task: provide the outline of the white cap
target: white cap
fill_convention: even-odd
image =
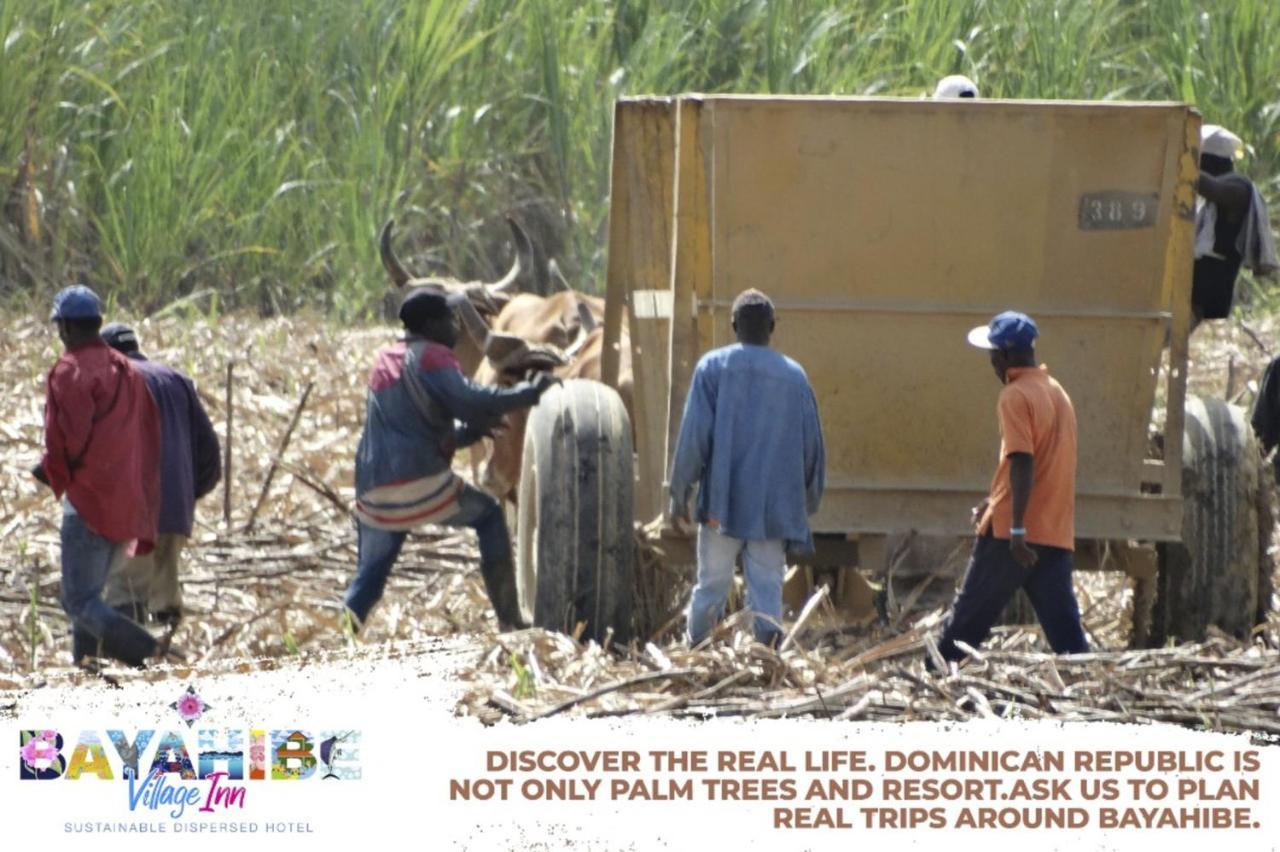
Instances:
[[[935,88],[933,96],[936,99],[976,98],[980,97],[978,88],[974,82],[965,76],[961,75],[950,75],[939,80]]]
[[[1201,153],[1220,157],[1231,160],[1236,158],[1242,151],[1244,144],[1240,138],[1230,131],[1218,125],[1207,124],[1202,126],[1201,133]]]

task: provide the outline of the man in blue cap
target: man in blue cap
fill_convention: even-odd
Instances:
[[[141,352],[135,330],[122,323],[110,323],[101,329],[101,338],[112,348],[125,355],[144,378],[157,405],[161,422],[161,504],[156,547],[152,553],[128,559],[109,575],[105,593],[106,602],[141,622],[149,616],[173,629],[182,616],[182,596],[178,576],[180,556],[193,527],[195,502],[213,490],[221,476],[219,440],[191,379],[171,367],[149,359]]]
[[[957,662],[966,655],[954,644],[958,639],[976,648],[987,636],[1004,607],[1020,587],[1026,591],[1050,645],[1057,653],[1080,653],[1088,649],[1072,584],[1077,427],[1072,402],[1065,391],[1036,360],[1034,345],[1039,333],[1035,322],[1025,314],[1008,310],[969,332],[969,344],[989,351],[991,365],[1003,386],[996,411],[1001,435],[1000,461],[988,497],[972,510],[978,536],[959,592],[944,622],[938,646],[944,659]]]
[[[502,630],[526,626],[518,604],[510,540],[503,511],[494,498],[456,477],[451,466],[455,451],[493,433],[505,413],[533,405],[558,380],[547,373],[509,388],[479,385],[463,375],[453,350],[460,333],[455,309],[465,309],[465,295],[452,296],[440,289],[424,286],[409,292],[398,311],[407,337],[377,355],[369,380],[365,426],[357,449],[356,477],[358,536],[358,569],[344,600],[354,628],[359,629],[380,597],[408,531],[427,523],[472,527],[478,535],[481,575]]]
[[[58,292],[51,315],[65,350],[48,375],[45,414],[45,454],[32,473],[64,500],[61,533],[61,602],[73,625],[73,659],[78,663],[86,656],[110,656],[138,667],[148,658],[169,653],[167,642],[159,643],[147,630],[107,605],[101,596],[110,568],[130,551],[146,553],[155,545],[159,504],[159,423],[156,407],[143,379],[124,356],[108,347],[101,338],[101,301],[91,289],[77,284]]]

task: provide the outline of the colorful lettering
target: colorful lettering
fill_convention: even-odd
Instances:
[[[262,730],[251,730],[250,735],[250,780],[266,780],[267,757],[266,732]]]
[[[140,803],[150,810],[156,810],[165,805],[172,805],[173,809],[168,814],[176,820],[182,816],[187,805],[195,805],[199,800],[199,791],[197,787],[175,786],[167,783],[165,771],[155,769],[143,782],[141,786],[136,786],[135,778],[129,777],[128,786],[129,810],[134,811]]]
[[[92,774],[103,780],[113,780],[114,776],[103,746],[94,732],[82,732],[66,771],[66,777],[71,780],[78,780],[82,774]]]
[[[171,731],[164,734],[158,744],[155,756],[148,773],[159,771],[163,773],[177,773],[181,779],[194,779],[196,774],[188,753],[185,743],[180,733]]]
[[[234,805],[244,808],[246,788],[240,787],[219,786],[218,782],[220,778],[225,778],[227,773],[217,772],[208,776],[210,787],[204,805],[200,808],[200,812],[213,812],[213,805],[221,805],[224,809],[228,809]]]
[[[62,754],[63,739],[56,731],[49,729],[20,731],[20,758],[19,762],[20,780],[52,780],[62,777],[66,764]]]
[[[312,738],[308,733],[296,730],[274,730],[272,734],[272,780],[302,780],[311,776],[315,771],[317,762]]]
[[[218,741],[218,735],[222,732],[211,730],[201,730],[198,734],[199,758],[199,777],[204,780],[216,774],[222,774],[233,780],[243,780],[243,737],[240,731],[226,731],[225,748]],[[217,769],[217,764],[226,764],[226,772]]]
[[[344,731],[321,731],[318,737],[320,744],[321,779],[356,780],[361,779],[360,754],[361,731],[356,730]]]

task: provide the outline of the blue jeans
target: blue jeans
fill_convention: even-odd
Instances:
[[[697,582],[693,591],[688,611],[688,636],[690,644],[698,644],[708,635],[723,615],[734,574],[737,557],[741,554],[747,587],[747,607],[761,616],[754,619],[754,634],[759,641],[770,644],[780,636],[779,624],[782,613],[782,591],[785,568],[785,543],[781,540],[745,541],[729,537],[704,524],[699,527],[697,546]]]
[[[146,658],[156,653],[157,643],[148,631],[106,604],[101,595],[113,561],[123,556],[124,544],[109,541],[91,530],[68,501],[64,501],[64,511],[61,532],[61,600],[63,608],[72,621],[72,643],[73,663],[87,656],[110,656],[132,666],[141,666]]]
[[[504,514],[498,501],[467,483],[458,498],[460,511],[444,525],[470,527],[476,531],[480,550],[481,573],[500,623],[506,626],[520,623],[510,542]],[[382,596],[391,571],[406,538],[408,532],[379,529],[357,522],[358,546],[358,563],[356,575],[346,593],[345,606],[355,615],[357,628],[367,620],[369,613]]]
[[[938,647],[944,659],[958,661],[966,656],[954,643],[958,639],[976,648],[986,639],[1003,609],[1019,588],[1025,589],[1044,631],[1047,640],[1056,653],[1082,653],[1088,650],[1072,582],[1072,552],[1066,549],[1031,544],[1038,557],[1036,564],[1029,568],[1022,567],[1013,558],[1009,541],[985,535],[977,538],[960,590],[945,620]]]

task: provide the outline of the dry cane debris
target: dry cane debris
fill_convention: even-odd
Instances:
[[[1036,627],[1003,627],[963,665],[948,671],[932,644],[945,610],[911,611],[925,584],[907,591],[902,608],[891,614],[888,625],[852,637],[839,631],[791,631],[780,653],[754,643],[740,614],[725,621],[711,643],[692,650],[674,642],[660,647],[643,641],[621,650],[581,645],[560,634],[534,630],[496,638],[481,655],[459,711],[490,723],[504,718],[523,723],[567,711],[596,717],[662,713],[692,718],[811,716],[872,721],[955,720],[992,717],[1145,723],[1166,722],[1199,728],[1280,735],[1280,621],[1275,614],[1245,643],[1219,634],[1202,643],[1152,650],[1126,650],[1133,601],[1122,574],[1077,575],[1076,587],[1093,653],[1073,656],[1052,655]],[[1193,341],[1187,391],[1248,405],[1275,347],[1277,322],[1265,319],[1204,326]],[[664,637],[681,624],[679,585],[666,582],[674,569],[644,550],[639,553],[637,606]],[[809,612],[830,606],[816,594],[796,621]],[[941,675],[926,671],[925,657],[933,657]]]
[[[352,517],[354,453],[364,414],[364,387],[373,351],[397,338],[393,327],[354,330],[307,318],[257,320],[229,317],[217,322],[171,317],[136,324],[143,352],[192,376],[225,450],[228,363],[232,363],[234,421],[230,524],[223,522],[224,483],[198,504],[195,531],[184,555],[183,586],[187,616],[174,639],[193,665],[208,666],[212,661],[278,657],[350,646],[340,620],[342,595],[355,570],[356,538]],[[42,453],[44,381],[61,348],[50,326],[33,319],[9,319],[3,331],[9,346],[0,383],[5,415],[0,424],[0,453],[5,471],[0,490],[0,688],[30,685],[69,671],[70,646],[67,621],[59,603],[59,504],[28,472]],[[358,642],[367,646],[390,640],[423,640],[443,634],[483,632],[496,629],[475,569],[474,536],[468,531],[428,528],[410,539],[388,585],[387,593]]]
[[[913,616],[906,627],[852,637],[839,630],[812,630],[779,652],[752,641],[742,612],[725,620],[710,641],[692,650],[679,644],[634,643],[625,650],[578,644],[563,634],[532,630],[496,637],[480,656],[459,711],[490,723],[506,718],[523,723],[570,711],[593,717],[662,714],[702,719],[716,717],[760,718],[802,716],[871,721],[932,721],[1003,718],[1145,723],[1166,722],[1206,729],[1280,734],[1280,630],[1274,622],[1258,629],[1249,644],[1217,634],[1204,642],[1163,649],[1096,652],[1066,657],[1047,653],[1037,628],[1002,627],[981,650],[964,648],[972,657],[959,667],[945,667],[933,644],[944,609]],[[1126,616],[1112,611],[1108,625],[1086,610],[1096,645],[1099,633],[1115,638]],[[944,675],[927,671],[927,657]]]
[[[638,556],[637,608],[657,631],[625,646],[587,644],[539,629],[498,636],[477,572],[474,539],[469,532],[429,528],[410,540],[355,652],[399,658],[446,634],[480,635],[482,644],[457,711],[482,719],[526,721],[563,713],[604,716],[660,713],[684,717],[772,717],[802,715],[861,720],[932,720],[1005,717],[1176,723],[1196,727],[1276,733],[1280,723],[1280,625],[1275,616],[1248,643],[1217,636],[1198,644],[1140,652],[1125,650],[1131,598],[1119,573],[1079,575],[1076,584],[1093,653],[1071,657],[1049,655],[1037,628],[1004,627],[959,670],[936,676],[924,667],[943,609],[917,606],[923,587],[900,589],[885,622],[860,630],[830,628],[831,603],[819,594],[785,627],[786,645],[778,652],[752,642],[743,615],[730,616],[706,645],[691,650],[678,641],[691,567],[665,564],[647,547]],[[395,339],[393,328],[350,329],[308,318],[260,320],[167,317],[137,323],[144,352],[193,376],[221,439],[225,440],[228,374],[233,378],[234,434],[230,524],[224,523],[222,486],[201,503],[184,573],[187,618],[174,641],[188,652],[188,665],[121,677],[188,677],[193,672],[266,669],[295,654],[314,661],[354,653],[339,616],[341,596],[355,568],[355,532],[350,513],[354,450],[363,417],[365,371],[373,350]],[[59,351],[50,327],[31,318],[7,320],[0,447],[5,475],[0,486],[0,688],[32,687],[56,678],[81,679],[68,666],[67,622],[59,604],[58,504],[26,473],[41,453],[44,377]],[[1208,327],[1193,342],[1192,391],[1248,400],[1276,332],[1273,322]]]

